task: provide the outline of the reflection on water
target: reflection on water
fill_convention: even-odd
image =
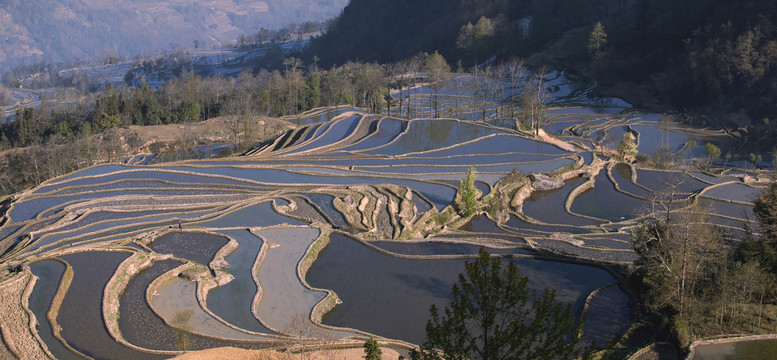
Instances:
[[[324,324],[357,328],[382,336],[400,339],[419,344],[425,340],[425,326],[430,305],[445,306],[450,300],[451,287],[456,282],[458,274],[463,272],[465,260],[414,260],[394,258],[374,251],[342,235],[331,235],[331,242],[313,266],[307,277],[310,286],[334,289],[343,302],[324,318]],[[535,289],[549,287],[556,291],[558,301],[571,304],[578,309],[591,291],[615,280],[607,272],[593,267],[548,261],[524,259],[514,259],[521,273],[529,277],[530,286]],[[628,321],[628,307],[615,304],[611,309],[611,317],[601,322],[602,329],[592,321],[596,328],[589,329],[591,333],[603,338],[615,322],[618,329],[625,325],[620,322]],[[451,254],[456,245],[445,245],[439,251]],[[430,253],[435,244],[418,244],[424,248],[423,253]],[[476,250],[471,246],[465,246],[466,252],[473,254]],[[389,247],[402,246],[396,244]]]

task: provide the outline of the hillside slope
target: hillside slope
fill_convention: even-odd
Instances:
[[[777,49],[777,2],[770,0],[744,0],[736,3],[722,0],[445,0],[411,1],[351,0],[328,33],[312,42],[308,50],[308,57],[318,56],[324,64],[343,63],[348,60],[390,62],[437,50],[453,65],[460,60],[466,68],[495,57],[497,61],[516,54],[526,58],[543,51],[543,65],[570,70],[600,85],[599,91],[607,91],[616,88],[632,91],[639,87],[647,94],[634,105],[656,102],[675,108],[685,108],[722,113],[745,113],[756,125],[777,115]],[[595,57],[588,49],[588,36],[597,22],[602,22],[608,40]]]
[[[193,2],[189,0],[146,0],[124,1],[90,0],[11,0],[0,3],[0,67],[7,69],[12,66],[40,61],[58,62],[72,60],[80,60],[109,53],[129,57],[144,53],[170,49],[181,45],[191,47],[196,39],[203,47],[215,43],[235,41],[241,34],[250,34],[262,28],[275,29],[293,22],[321,21],[338,14],[346,4],[348,0],[212,0]]]

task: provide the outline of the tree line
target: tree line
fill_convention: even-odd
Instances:
[[[526,0],[390,1],[363,0],[351,2],[323,36],[313,40],[305,52],[305,59],[317,55],[324,64],[339,63],[356,58],[370,61],[393,62],[419,53],[437,50],[454,63],[460,60],[468,67],[514,56],[528,57],[565,35],[570,40],[554,57],[558,59],[556,66],[571,68],[606,91],[619,82],[647,88],[663,103],[710,113],[732,113],[744,110],[757,130],[751,133],[775,138],[769,120],[777,116],[774,105],[777,93],[771,85],[775,80],[777,59],[777,3],[769,0],[748,0],[734,3],[721,0],[690,1],[650,0]],[[596,47],[592,50],[585,38],[593,28],[598,35],[608,28],[609,38],[597,37]]]
[[[630,278],[640,297],[640,302],[647,319],[651,318],[660,330],[659,340],[672,340],[682,348],[695,339],[722,334],[751,333],[774,333],[777,329],[777,291],[774,287],[777,278],[777,184],[772,184],[761,192],[755,200],[754,211],[758,226],[752,229],[744,223],[746,230],[743,235],[727,234],[716,222],[709,212],[701,205],[678,200],[677,193],[681,180],[672,180],[667,186],[666,191],[656,196],[650,216],[631,232],[634,248],[640,257]]]
[[[512,58],[494,65],[478,66],[465,70],[460,61],[456,73],[440,53],[419,54],[397,62],[386,64],[351,62],[325,69],[319,68],[317,62],[306,64],[299,58],[289,57],[283,61],[281,70],[244,70],[235,79],[218,75],[203,77],[182,67],[181,73],[155,89],[143,81],[139,86],[110,87],[72,106],[60,107],[45,104],[37,108],[18,109],[12,121],[0,124],[0,151],[14,148],[37,147],[66,147],[93,136],[133,125],[139,126],[194,123],[220,116],[236,151],[248,150],[257,140],[268,141],[267,135],[256,123],[256,117],[278,117],[300,114],[314,108],[347,104],[367,109],[373,113],[386,113],[410,119],[416,117],[463,117],[469,112],[473,121],[491,118],[517,119],[517,126],[525,130],[536,131],[547,124],[545,105],[548,95],[544,84],[544,71],[530,73],[522,59]],[[40,175],[40,168],[34,176],[9,176],[2,192],[14,192],[53,176],[62,175],[61,171]],[[429,92],[411,103],[405,95],[394,98],[391,94],[394,90],[407,91],[420,82],[428,83]],[[91,156],[61,169],[65,172],[78,168],[78,163],[91,164],[95,160]],[[26,163],[19,161],[12,173],[30,173]],[[457,96],[439,95],[445,89],[455,89]],[[2,164],[8,167],[11,162],[7,155]],[[465,75],[468,70],[473,76]]]

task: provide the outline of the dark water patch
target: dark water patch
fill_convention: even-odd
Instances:
[[[108,332],[103,321],[102,310],[103,291],[108,281],[120,263],[130,256],[126,253],[86,252],[61,257],[73,267],[74,277],[60,309],[57,320],[62,327],[62,336],[70,346],[90,357],[97,359],[114,359],[118,358],[147,359],[161,359],[166,357],[136,351],[115,342]]]
[[[37,330],[38,334],[52,354],[58,359],[69,359],[76,360],[81,358],[69,350],[57,339],[53,335],[51,324],[46,316],[65,270],[65,265],[57,261],[51,260],[44,260],[46,261],[37,262],[30,265],[31,272],[39,278],[29,298],[29,308],[34,314],[38,322]]]
[[[753,223],[746,222],[744,219],[740,220],[735,220],[718,216],[711,214],[709,221],[714,225],[731,227],[739,229],[746,229],[748,228],[753,231],[758,231],[758,225]],[[755,220],[754,218],[750,220]]]
[[[129,180],[127,181],[123,181],[110,184],[102,184],[82,186],[60,190],[55,192],[56,195],[67,195],[87,192],[91,192],[122,189],[133,188],[173,188],[177,185],[172,185],[159,182],[136,180]]]
[[[756,218],[753,211],[753,207],[714,200],[702,197],[698,199],[701,207],[711,213],[747,220],[755,220]]]
[[[576,246],[565,241],[555,240],[544,238],[538,238],[533,240],[540,246],[561,253],[593,259],[600,261],[615,262],[632,262],[638,260],[638,256],[635,252],[615,251],[603,251],[593,248]]]
[[[474,217],[468,222],[461,227],[460,230],[471,232],[482,233],[504,233],[504,230],[498,227],[496,223],[485,215],[479,215]]]
[[[511,228],[521,230],[530,230],[546,232],[552,233],[555,232],[564,232],[568,233],[579,234],[590,233],[592,230],[566,226],[560,225],[547,225],[535,224],[524,221],[523,219],[517,216],[511,216],[506,225]]]
[[[304,128],[297,131],[296,131],[294,135],[289,142],[289,143],[284,146],[285,147],[289,147],[294,145],[298,142],[302,135],[307,129]]]
[[[366,167],[418,166],[437,165],[466,167],[467,163],[473,166],[493,166],[509,164],[524,165],[530,165],[534,162],[545,163],[557,161],[561,158],[567,162],[551,169],[555,169],[573,162],[563,157],[570,154],[538,154],[507,152],[502,153],[482,155],[478,154],[463,154],[451,157],[426,157],[424,153],[416,156],[392,158],[380,157],[353,156],[352,154],[342,153],[338,155],[349,158],[338,159],[334,156],[339,154],[329,154],[325,157],[315,156],[315,164],[319,166]],[[285,160],[267,161],[266,164],[281,165],[311,165],[311,160]],[[224,162],[212,165],[233,166],[233,163]]]
[[[154,350],[180,350],[176,344],[182,335],[174,329],[166,325],[149,307],[145,299],[147,289],[151,282],[166,272],[182,264],[172,261],[157,262],[151,267],[143,271],[130,281],[126,290],[120,297],[120,309],[119,326],[124,337],[130,344]],[[189,350],[195,350],[225,346],[248,347],[254,347],[248,344],[226,342],[204,337],[194,334],[187,334],[190,342]]]
[[[624,164],[618,164],[612,169],[611,173],[613,178],[618,185],[621,190],[630,194],[647,198],[650,198],[652,193],[644,188],[638,186],[631,181],[632,172],[630,167]]]
[[[608,343],[614,335],[618,335],[622,334],[627,330],[631,323],[629,312],[629,298],[616,284],[606,289],[602,290],[593,297],[588,310],[584,336],[583,338],[585,342],[591,342],[595,341],[598,345],[602,346]]]
[[[18,231],[24,226],[20,225],[10,224],[12,225],[7,225],[0,229],[0,241],[2,241],[18,232]]]
[[[112,172],[120,171],[135,168],[130,166],[114,165],[101,165],[81,170],[66,176],[61,179],[66,180],[84,177],[102,175]],[[43,189],[40,190],[43,191]]]
[[[740,341],[731,343],[717,344],[707,344],[695,347],[695,354],[692,360],[770,360],[774,358],[777,353],[777,340],[772,339],[770,340]]]
[[[701,181],[706,182],[713,184],[716,184],[733,180],[733,178],[721,177],[719,177],[702,173],[694,173],[693,176],[699,178]]]
[[[184,219],[194,217],[204,216],[203,212],[189,213],[166,211],[149,211],[136,213],[126,212],[97,212],[88,214],[74,223],[55,230],[58,232],[68,232],[67,236],[76,236],[85,232],[90,232],[103,230],[112,227],[126,225],[149,220],[161,220],[173,218],[180,218]],[[97,225],[95,223],[105,221],[105,223]],[[80,230],[76,232],[70,232],[79,228]],[[145,219],[139,219],[142,217],[149,217]]]
[[[211,184],[228,185],[245,186],[254,184],[234,180],[189,174],[172,173],[155,169],[145,169],[142,171],[134,171],[122,173],[112,174],[96,178],[82,179],[77,179],[58,185],[53,185],[39,191],[42,192],[55,191],[64,187],[91,185],[129,179],[153,180],[164,181],[182,184],[192,183],[197,184]],[[181,168],[189,171],[199,173],[204,173],[203,168]]]
[[[544,191],[534,191],[531,196],[524,201],[523,208],[523,213],[532,218],[548,224],[572,225],[574,226],[597,225],[601,223],[570,214],[565,209],[565,203],[570,193],[584,181],[582,178],[578,177],[567,181],[565,186],[559,189]]]
[[[617,240],[613,239],[599,238],[585,238],[584,241],[586,247],[599,248],[615,249],[624,250],[633,250],[631,243]]]
[[[291,211],[290,214],[307,222],[316,222],[327,223],[327,221],[321,213],[317,210],[300,195],[289,195],[292,196],[297,205],[295,210]]]
[[[475,186],[481,193],[481,197],[488,195],[490,193],[491,189],[490,185],[483,181],[477,180],[474,182]],[[437,180],[440,182],[448,184],[454,187],[458,188],[461,182],[466,175],[466,171],[461,177],[461,179],[457,180]]]
[[[304,194],[310,201],[318,206],[334,223],[333,225],[337,226],[341,228],[347,228],[348,224],[342,214],[334,208],[333,203],[334,197],[329,195],[321,194]]]
[[[579,154],[583,159],[584,164],[589,165],[592,163],[593,163],[594,155],[593,153],[589,152],[584,152]]]
[[[177,232],[170,232],[155,239],[149,246],[152,250],[162,254],[172,254],[177,257],[197,262],[197,263],[207,265],[213,258],[218,250],[227,244],[228,240],[221,236],[199,233]]]
[[[317,138],[318,137],[325,132],[332,126],[333,122],[327,122],[329,123],[322,124],[318,126],[317,126],[310,131],[308,133],[305,137],[305,141],[306,141]]]
[[[705,188],[709,185],[694,178],[688,174],[682,173],[645,170],[638,170],[637,175],[637,183],[654,191],[661,192],[670,192],[672,191],[682,193],[691,193],[699,191]]]
[[[576,197],[570,208],[573,213],[584,215],[616,222],[631,219],[638,216],[640,213],[644,213],[648,206],[646,202],[619,192],[616,190],[614,185],[608,177],[606,173],[602,170],[596,178],[594,187],[586,190]]]
[[[762,189],[752,187],[742,184],[731,184],[716,187],[705,192],[704,195],[709,197],[726,200],[731,200],[743,202],[753,202],[756,197],[761,193]]]
[[[408,121],[386,118],[380,121],[377,131],[356,144],[350,146],[344,149],[346,151],[359,151],[369,149],[388,144],[407,128],[408,124]]]
[[[237,241],[239,245],[237,250],[224,259],[231,265],[226,271],[233,275],[234,279],[227,284],[212,290],[208,295],[207,300],[208,308],[220,317],[231,324],[246,330],[267,333],[273,333],[261,324],[253,315],[251,311],[253,298],[257,291],[257,287],[252,276],[252,267],[259,253],[262,241],[257,237],[246,230],[222,231],[222,233],[231,237]]]
[[[407,255],[466,255],[476,257],[482,245],[461,243],[462,237],[451,238],[451,242],[446,242],[445,237],[434,237],[435,241],[412,242],[390,241],[378,241],[369,243],[381,249],[398,254]],[[530,250],[520,248],[509,249],[487,248],[487,251],[492,254],[499,254],[503,255],[520,254],[524,255],[529,254],[535,254]],[[460,243],[452,242],[457,241]]]
[[[412,201],[413,202],[415,207],[416,207],[417,214],[422,214],[432,209],[433,207],[429,202],[423,199],[416,194],[413,194]]]
[[[294,130],[288,130],[283,136],[280,141],[278,141],[272,151],[276,151],[282,148],[285,142],[291,137],[292,133],[294,133]]]
[[[337,109],[326,111],[321,112],[308,118],[304,118],[304,123],[309,124],[317,123],[331,120],[336,117],[344,113],[353,111],[358,112],[363,112],[362,110],[351,108],[345,108],[343,109]]]
[[[316,131],[316,134],[311,142],[307,143],[299,148],[294,150],[290,154],[312,150],[322,146],[328,146],[344,139],[353,133],[363,116],[355,116],[334,122],[325,133]]]
[[[60,233],[43,237],[35,245],[33,249],[37,249],[54,243],[63,240],[68,240],[59,245],[60,247],[77,242],[81,242],[104,237],[109,237],[115,235],[123,235],[130,236],[133,232],[137,232],[145,230],[150,227],[171,227],[178,224],[177,220],[164,222],[164,220],[176,217],[161,217],[159,218],[145,219],[141,225],[116,228],[117,225],[141,223],[136,220],[130,220],[123,222],[101,224],[73,233]],[[113,230],[102,231],[110,228],[113,228]],[[100,230],[99,234],[94,232]]]
[[[500,133],[503,131],[490,128],[478,126],[470,123],[451,120],[417,120],[410,123],[409,129],[405,132],[395,141],[384,147],[366,152],[370,154],[391,155],[397,156],[415,152],[422,152],[442,148],[459,144],[479,138],[491,134]]]
[[[507,151],[518,153],[550,155],[564,155],[568,153],[554,146],[541,142],[507,134],[496,134],[498,135],[483,138],[474,142],[436,151],[425,152],[423,156],[431,156],[442,157],[473,154],[499,154]]]
[[[464,260],[410,260],[393,258],[373,251],[357,242],[340,235],[331,235],[331,242],[313,266],[306,280],[313,286],[333,289],[343,302],[324,318],[324,323],[336,326],[348,326],[391,338],[396,338],[419,344],[425,340],[424,328],[428,317],[429,305],[445,306],[450,300],[451,287],[464,269]],[[579,307],[591,291],[614,280],[606,271],[592,267],[547,261],[523,259],[512,259],[518,266],[522,274],[529,276],[530,288],[539,289],[550,286],[556,291],[558,300]]]
[[[441,209],[452,203],[455,196],[455,189],[440,185],[425,182],[409,180],[378,178],[380,177],[332,176],[320,176],[295,173],[281,170],[261,169],[247,169],[229,168],[207,169],[203,168],[202,171],[222,173],[238,177],[281,184],[333,185],[341,185],[364,184],[368,185],[391,184],[410,187],[419,192]]]
[[[247,207],[225,215],[219,218],[206,222],[198,224],[198,226],[211,227],[250,227],[269,226],[281,224],[300,225],[306,224],[300,221],[277,213],[272,207],[272,203],[270,201]]]
[[[664,128],[657,124],[653,125],[632,125],[631,127],[639,133],[639,145],[638,149],[640,153],[651,154],[659,148],[662,147],[666,147],[670,149],[674,152],[680,150],[690,138],[689,136],[681,132]]]
[[[18,203],[14,203],[12,208],[8,215],[13,222],[21,222],[31,220],[36,218],[38,214],[45,210],[56,206],[72,199],[73,198],[37,198]]]
[[[105,198],[116,196],[135,196],[148,198],[151,195],[161,195],[165,196],[178,195],[193,195],[191,191],[178,192],[174,191],[149,189],[135,189],[130,191],[126,190],[119,190],[103,192],[88,192],[77,194],[58,197],[48,197],[29,200],[15,205],[10,214],[14,221],[23,221],[35,219],[40,214],[41,218],[53,216],[64,210],[64,204],[75,201],[82,202],[89,200]]]
[[[400,166],[394,165],[390,167],[385,167],[356,167],[355,170],[370,172],[389,174],[406,174],[410,175],[421,174],[450,173],[465,174],[470,166]],[[508,173],[515,169],[516,165],[509,164],[507,165],[471,165],[479,173]]]

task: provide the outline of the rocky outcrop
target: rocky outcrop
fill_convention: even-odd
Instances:
[[[547,190],[551,190],[563,187],[564,186],[564,182],[553,179],[543,174],[531,174],[530,177],[532,181],[532,187],[537,190],[543,191]]]

